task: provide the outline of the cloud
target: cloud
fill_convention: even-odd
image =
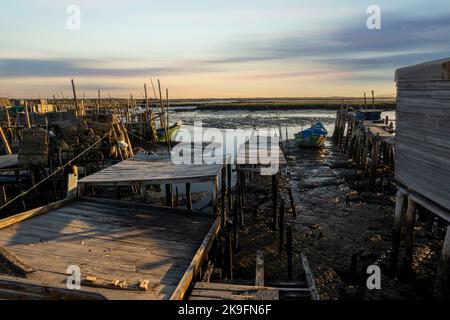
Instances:
[[[54,59],[26,59],[0,58],[0,77],[76,77],[80,76],[89,77],[127,77],[138,76],[161,75],[174,74],[190,72],[199,72],[204,71],[208,68],[202,66],[164,67],[143,67],[127,68],[97,67],[95,65],[114,64],[114,61],[91,60],[85,59],[66,59],[62,58]]]
[[[276,36],[260,36],[256,35],[226,44],[223,49],[224,55],[203,62],[212,64],[217,63],[225,64],[270,61],[296,60],[323,64],[327,64],[334,68],[356,70],[369,70],[373,67],[390,69],[409,64],[445,57],[450,51],[450,44],[447,39],[450,31],[450,15],[434,16],[423,18],[408,18],[386,13],[382,15],[382,30],[370,30],[366,28],[365,20],[360,18],[351,20],[359,22],[343,26],[338,26],[333,30],[284,34]]]

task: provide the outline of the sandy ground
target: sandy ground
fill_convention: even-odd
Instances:
[[[353,170],[338,167],[348,167],[347,158],[328,143],[326,147],[320,151],[316,150],[301,150],[291,145],[289,152],[289,168],[297,214],[295,219],[289,211],[286,215],[286,223],[292,226],[294,237],[293,245],[295,254],[294,263],[295,276],[299,275],[299,252],[305,251],[315,276],[317,288],[322,299],[426,299],[432,297],[435,272],[444,234],[435,222],[431,224],[419,221],[416,228],[416,247],[414,259],[414,269],[416,276],[412,280],[403,282],[392,276],[388,267],[390,254],[394,204],[394,195],[379,194],[372,192],[364,192],[348,188],[347,178],[353,176]],[[235,279],[254,279],[255,254],[257,249],[264,248],[266,279],[278,280],[287,279],[286,252],[278,253],[279,233],[270,229],[271,215],[270,180],[264,177],[253,182],[256,187],[249,188],[244,227],[239,234],[240,250],[235,253]],[[381,290],[368,290],[366,286],[366,267],[373,264],[379,265],[382,273]],[[290,208],[287,200],[285,208]]]

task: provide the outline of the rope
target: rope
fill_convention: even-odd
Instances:
[[[142,137],[135,134],[130,131],[126,128],[124,129],[128,132],[127,133],[143,141],[151,144],[155,146],[159,147],[159,145],[152,142],[143,138]]]
[[[20,193],[20,194],[15,197],[0,207],[0,211],[1,210],[16,200],[24,196],[44,182],[72,163],[74,161],[83,155],[88,151],[91,149],[109,135],[113,130],[114,129],[112,129],[96,142],[90,146],[81,153],[72,159],[45,178],[37,183],[29,189]]]

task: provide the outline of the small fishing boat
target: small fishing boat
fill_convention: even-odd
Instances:
[[[181,127],[182,123],[181,121],[177,121],[175,124],[171,125],[168,129],[169,141],[173,141],[171,140],[174,138],[178,131]],[[155,131],[157,131],[158,141],[162,143],[167,142],[166,136],[166,132],[165,128],[159,128]]]
[[[296,141],[299,146],[304,147],[321,147],[324,143],[328,134],[328,132],[320,121],[313,125],[313,126],[294,135]]]

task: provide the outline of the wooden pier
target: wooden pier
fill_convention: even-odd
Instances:
[[[220,218],[208,214],[200,215],[186,210],[159,207],[138,203],[82,197],[63,200],[0,220],[0,269],[6,269],[10,275],[0,277],[0,298],[35,299],[183,299],[189,287],[196,276],[213,243],[220,227]],[[71,275],[69,265],[80,269],[81,290],[68,290],[66,283]]]
[[[192,209],[192,203],[190,191],[192,183],[202,183],[207,182],[211,183],[213,188],[212,203],[213,209],[217,213],[217,205],[219,194],[219,177],[225,169],[224,165],[220,164],[211,165],[199,164],[174,164],[170,158],[166,158],[155,160],[140,159],[136,158],[121,162],[102,170],[84,178],[79,181],[81,192],[85,192],[88,186],[112,186],[117,188],[123,186],[139,186],[141,191],[141,199],[144,203],[147,195],[146,188],[152,185],[166,185],[166,203],[169,207],[173,206],[173,195],[172,184],[186,184],[186,193],[188,209]]]
[[[356,112],[345,109],[341,109],[337,114],[333,139],[336,146],[341,150],[348,155],[349,159],[354,163],[356,175],[360,180],[368,179],[370,188],[383,190],[385,176],[393,174],[394,168],[394,152],[395,134],[393,124],[388,118],[378,121],[370,121],[361,119],[357,116]]]
[[[450,146],[449,142],[450,126],[448,121],[450,114],[450,59],[445,59],[425,63],[396,70],[397,94],[397,133],[395,145],[395,176],[398,191],[396,201],[391,259],[391,268],[395,274],[399,267],[401,276],[408,280],[414,275],[413,268],[416,217],[418,206],[427,209],[435,220],[439,221],[447,227],[444,239],[440,261],[437,270],[434,293],[437,298],[446,299],[450,298]],[[400,251],[402,238],[404,238],[404,252]],[[401,263],[398,267],[399,256]]]

